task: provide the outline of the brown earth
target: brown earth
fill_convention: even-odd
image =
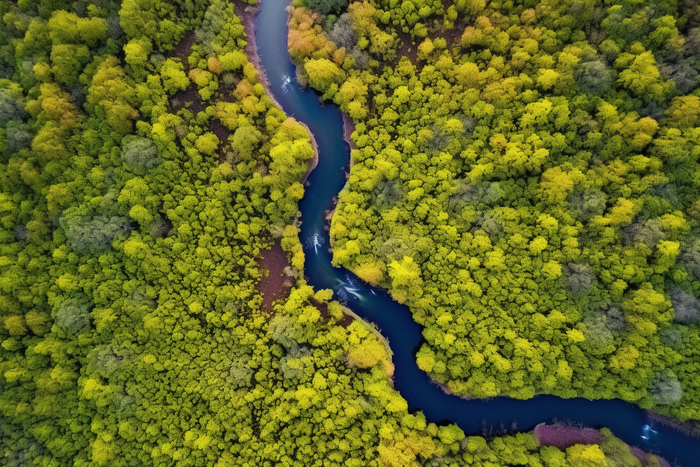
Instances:
[[[401,45],[397,53],[399,57],[404,56],[410,60],[412,64],[416,65],[417,61],[417,48],[418,42],[414,45],[412,45],[412,40],[410,34],[399,31],[398,36],[401,42]]]
[[[326,303],[322,303],[312,299],[313,305],[320,311],[322,319],[326,322],[331,318],[331,316],[328,309],[328,305]],[[336,323],[346,329],[355,319],[351,314],[344,313],[342,319]]]
[[[189,31],[184,37],[181,41],[170,53],[170,57],[178,58],[182,61],[186,68],[189,68],[188,63],[188,58],[191,52],[191,48],[194,43],[195,39],[195,35],[194,31]]]
[[[219,121],[213,120],[210,124],[210,130],[216,135],[223,145],[227,144],[228,139],[231,134],[231,131]]]
[[[419,38],[412,39],[409,33],[404,33],[401,31],[397,31],[401,44],[397,52],[398,57],[404,56],[408,58],[413,65],[417,67],[419,72],[422,68],[422,64],[418,62],[417,54],[418,50],[418,45],[424,40]],[[441,25],[437,26],[434,32],[429,33],[428,36],[432,41],[438,38],[445,38],[448,49],[460,44],[461,37],[466,26],[464,21],[461,18],[452,28],[444,30]],[[416,45],[411,44],[415,41]]]
[[[198,93],[196,84],[192,83],[183,91],[177,91],[171,99],[174,110],[178,111],[186,106],[194,116],[195,115],[205,110],[205,108]]]
[[[257,286],[258,291],[262,294],[263,298],[262,311],[271,311],[274,300],[284,299],[288,296],[292,286],[292,281],[284,275],[284,270],[289,264],[286,254],[281,247],[279,242],[275,242],[271,249],[263,251],[259,259],[258,264],[260,269],[267,272],[267,275],[261,280]]]

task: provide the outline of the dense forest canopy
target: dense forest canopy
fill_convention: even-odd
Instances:
[[[408,304],[426,339],[417,356],[419,366],[454,393],[477,397],[508,396],[527,399],[541,392],[566,397],[619,398],[687,420],[700,420],[700,267],[700,204],[698,180],[700,149],[700,7],[694,1],[597,0],[506,1],[466,0],[448,4],[436,1],[356,1],[345,5],[299,0],[291,15],[290,52],[300,66],[299,78],[339,104],[355,122],[353,168],[332,220],[331,235],[335,264],[347,267],[368,282],[388,288],[396,300]]]
[[[2,466],[365,466],[466,465],[485,466],[662,465],[658,458],[635,453],[604,429],[594,442],[547,445],[531,434],[486,438],[465,435],[457,426],[429,424],[421,413],[408,414],[406,401],[392,388],[389,348],[367,324],[349,319],[330,291],[314,290],[303,280],[304,253],[298,237],[297,201],[304,196],[303,177],[314,154],[307,131],[273,104],[246,53],[247,37],[240,15],[251,15],[245,4],[214,0],[136,0],[112,1],[0,0],[0,449]],[[326,50],[306,66],[313,84],[342,100],[358,123],[358,133],[377,131],[376,147],[392,157],[376,167],[391,178],[353,174],[350,185],[381,183],[382,202],[363,206],[364,194],[345,191],[341,213],[355,195],[358,209],[395,209],[394,221],[405,217],[403,198],[428,202],[436,185],[401,178],[419,176],[402,159],[408,154],[422,171],[442,160],[444,200],[462,220],[442,224],[445,235],[456,235],[484,209],[471,198],[494,199],[493,215],[479,224],[484,251],[474,253],[474,262],[490,251],[487,224],[508,229],[510,184],[491,182],[496,166],[456,186],[449,155],[479,129],[477,117],[465,113],[436,120],[428,113],[425,140],[441,149],[430,153],[410,148],[421,143],[404,137],[401,150],[384,148],[393,138],[381,130],[401,117],[387,106],[388,99],[411,100],[405,94],[417,69],[404,59],[396,77],[374,78],[356,71],[355,65],[377,70],[379,59],[394,60],[396,38],[378,27],[393,20],[389,9],[384,23],[376,23],[379,5],[351,4],[352,17],[324,19],[340,28],[330,36],[353,45],[347,53],[320,35],[303,36]],[[647,296],[656,298],[648,314],[661,325],[673,317],[682,324],[662,327],[675,349],[656,359],[675,362],[665,374],[652,365],[658,393],[673,399],[680,378],[686,394],[692,394],[683,376],[694,328],[685,325],[696,320],[694,270],[673,265],[674,251],[692,265],[692,220],[681,208],[689,196],[681,179],[662,185],[654,184],[655,215],[624,231],[629,238],[656,236],[665,244],[649,253],[660,278],[678,277],[670,299],[686,305],[686,313],[673,315],[657,280],[633,290],[641,307]],[[395,295],[410,302],[430,333],[432,312],[414,304],[432,292],[424,259],[412,253],[419,243],[429,249],[435,240],[393,235],[376,240],[398,256],[389,263],[359,255],[367,270],[361,277],[391,286]],[[579,197],[580,209],[592,218],[618,219],[643,210],[629,193],[613,214],[598,210],[618,188],[605,185],[552,197],[548,210]],[[263,307],[259,258],[275,243],[287,253],[288,294],[270,307]],[[678,151],[673,163],[686,168],[690,135],[696,121],[685,112],[695,101],[681,98],[665,111],[670,121],[681,121],[670,142],[657,151]],[[609,294],[593,260],[569,262],[550,257],[552,275],[569,270],[592,279],[579,291],[581,303],[599,303]],[[613,178],[642,173],[663,177],[663,164],[650,154],[620,165]],[[452,100],[449,82],[440,77],[437,64],[422,68],[433,76],[414,97]],[[335,221],[334,232],[339,263],[370,242],[364,231],[354,247],[344,242],[340,228],[356,229],[351,223]],[[541,221],[540,254],[557,243],[544,232],[569,225],[553,213]],[[608,110],[611,119],[635,122],[633,139],[653,131],[653,123]],[[564,118],[564,102],[551,98],[551,108],[531,124],[546,127],[550,118]],[[645,363],[654,340],[653,333],[626,344]],[[444,14],[462,21],[483,7],[469,2]],[[436,60],[445,48],[436,37],[433,48],[422,46],[422,60]],[[361,123],[368,101],[372,115],[386,108],[384,123]],[[551,176],[569,177],[575,185],[588,176],[567,166]],[[445,361],[445,355],[426,346],[420,363]],[[619,253],[653,247],[636,241],[624,243]],[[481,112],[499,122],[496,104],[483,103]],[[462,281],[472,290],[478,276],[476,264]],[[436,18],[441,4],[436,4],[420,11],[422,18]],[[388,79],[400,89],[379,103]],[[594,220],[616,239],[613,221]],[[570,323],[571,304],[557,315],[562,324]],[[484,83],[502,83],[497,73],[485,71]],[[617,318],[624,326],[629,306],[623,300]],[[492,143],[503,150],[512,144],[505,134]],[[576,251],[573,229],[560,240]],[[602,71],[593,65],[588,75],[614,73],[603,61]],[[357,152],[355,173],[370,165]],[[677,93],[658,76],[662,95]],[[485,145],[474,148],[474,160],[486,157]],[[554,152],[549,141],[528,144]],[[340,13],[343,3],[318,8]],[[468,293],[450,292],[452,296],[474,301]],[[411,13],[406,24],[421,32]],[[610,143],[609,135],[601,135],[598,144]],[[564,70],[554,81],[565,83]]]

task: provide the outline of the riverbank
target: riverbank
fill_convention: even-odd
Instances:
[[[393,360],[393,352],[388,340],[381,332],[378,328],[375,323],[367,321],[347,307],[343,306],[342,308],[344,313],[361,322],[367,325],[378,340],[386,349],[389,361],[389,365],[385,369],[391,386],[394,387],[394,383],[393,379],[395,368]]]
[[[258,73],[258,79],[263,86],[268,96],[279,110],[284,111],[271,89],[270,81],[262,64],[257,45],[256,37],[257,25],[256,18],[260,11],[260,0],[255,5],[251,5],[238,2],[235,3],[234,8],[235,13],[239,18],[243,24],[246,35],[246,44],[245,51],[249,62],[253,64]],[[309,176],[313,170],[317,167],[319,160],[319,147],[314,135],[311,131],[307,124],[294,118],[294,120],[305,128],[310,137],[311,144],[314,152],[314,157],[309,166],[301,181],[305,186]]]
[[[650,419],[662,425],[672,428],[681,432],[688,436],[700,439],[700,426],[691,422],[677,420],[672,417],[650,410],[646,410],[645,412]]]
[[[271,84],[261,60],[258,49],[256,39],[257,23],[256,18],[260,11],[260,1],[255,5],[247,5],[240,3],[235,3],[235,13],[240,18],[246,32],[247,42],[245,49],[248,60],[253,64],[258,73],[259,79],[271,101],[284,112],[283,108],[272,92]],[[368,325],[373,333],[386,349],[389,356],[390,365],[386,370],[390,383],[393,388],[393,377],[395,366],[391,357],[393,353],[388,339],[380,332],[375,324],[364,319],[347,307],[343,307],[343,312],[347,315]],[[306,123],[294,119],[305,128],[309,135],[314,152],[314,157],[302,180],[305,184],[310,174],[318,165],[320,153],[317,141],[313,133]],[[356,149],[351,137],[355,128],[354,121],[346,114],[341,111],[343,122],[343,137],[351,149]],[[291,12],[287,9],[287,28],[291,17]],[[270,287],[267,287],[269,295],[276,296],[270,293]],[[352,159],[350,159],[350,167],[352,167]]]

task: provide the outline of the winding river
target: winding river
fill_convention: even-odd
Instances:
[[[395,302],[383,290],[367,286],[344,268],[333,268],[328,250],[329,239],[328,232],[324,230],[326,210],[333,208],[333,199],[343,187],[349,160],[349,149],[343,138],[341,113],[334,104],[320,105],[317,93],[299,90],[295,77],[295,69],[287,53],[287,0],[262,0],[261,10],[257,17],[256,40],[261,61],[270,82],[272,93],[286,113],[307,124],[317,141],[320,152],[319,164],[309,177],[310,187],[300,205],[302,216],[301,237],[306,246],[306,273],[315,289],[331,288],[359,316],[376,324],[391,345],[395,367],[394,386],[408,402],[409,410],[421,410],[431,422],[454,422],[467,433],[481,435],[483,430],[497,432],[503,427],[510,427],[517,423],[517,430],[530,431],[537,423],[568,420],[592,427],[609,427],[616,435],[629,444],[660,455],[687,467],[700,466],[700,440],[686,436],[675,430],[664,426],[655,426],[638,407],[620,400],[564,399],[552,396],[539,396],[526,401],[500,397],[487,400],[466,400],[446,394],[417,366],[414,355],[422,339],[421,327],[414,322],[408,308]]]

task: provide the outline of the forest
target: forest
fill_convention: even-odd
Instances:
[[[423,326],[424,343],[416,355],[420,368],[455,394],[481,398],[503,395],[525,399],[544,393],[563,397],[620,398],[683,420],[700,421],[700,201],[698,194],[700,143],[700,7],[695,1],[599,0],[460,0],[451,5],[431,0],[334,2],[329,0],[297,0],[290,14],[289,49],[298,66],[299,79],[339,105],[354,121],[352,168],[331,221],[334,264],[347,267],[365,281],[389,289],[394,299],[409,306],[415,320]]]
[[[408,413],[406,401],[391,386],[391,352],[369,324],[349,319],[329,290],[314,290],[304,281],[297,203],[305,194],[302,180],[315,154],[307,131],[273,104],[246,50],[248,36],[241,17],[253,14],[250,5],[219,0],[0,0],[0,464],[7,467],[276,466],[663,466],[665,461],[626,446],[605,428],[590,438],[527,433],[468,436],[455,425],[429,423],[422,413]],[[479,29],[466,30],[488,46],[511,19],[477,2],[463,2],[442,13],[440,2],[403,14],[368,3],[340,4],[297,5],[298,47],[291,49],[311,84],[339,102],[357,122],[355,166],[332,226],[337,263],[351,265],[363,279],[389,287],[396,298],[410,304],[429,341],[418,356],[422,368],[457,392],[481,397],[501,392],[521,397],[539,389],[569,395],[584,391],[577,361],[619,362],[591,397],[624,396],[651,405],[652,397],[665,397],[673,414],[692,419],[693,340],[697,340],[693,227],[692,178],[697,97],[683,96],[659,74],[649,85],[660,100],[627,104],[652,107],[659,121],[623,107],[626,89],[614,87],[615,67],[592,65],[589,74],[609,77],[610,104],[586,93],[576,108],[565,96],[579,51],[561,59],[556,49],[580,31],[525,42],[535,57],[539,46],[558,56],[541,54],[547,92],[496,55],[493,68],[478,71],[490,48],[468,44],[452,53],[441,38],[421,39],[443,29],[425,21],[444,17],[445,32],[479,14]],[[263,306],[261,257],[275,244],[287,254],[288,295],[269,306]],[[523,293],[518,324],[540,323],[538,343],[513,324],[515,305],[496,292],[511,284]],[[515,110],[503,106],[522,90],[533,114],[525,132],[514,125]],[[612,315],[621,330],[586,326],[602,304],[620,303]],[[695,76],[672,15],[665,23],[686,76]],[[635,80],[647,79],[654,55],[618,51],[625,64],[640,62]],[[542,379],[526,380],[518,366],[523,351],[542,366]],[[400,59],[399,37],[422,44],[416,62]],[[576,121],[600,132],[588,142],[577,142]],[[535,34],[537,20],[523,9],[523,34]],[[428,107],[420,139],[409,123]],[[486,286],[493,268],[504,285]],[[461,280],[437,293],[444,281],[454,282],[447,265]],[[599,332],[604,345],[591,347],[591,332]],[[489,306],[491,321],[474,325]],[[511,178],[505,174],[533,174],[539,170],[548,175]],[[569,380],[552,376],[552,361]],[[509,369],[497,380],[493,363]],[[480,88],[488,89],[493,97],[481,102]],[[630,239],[658,238],[659,246]],[[570,188],[559,189],[558,180],[569,180]],[[649,50],[666,50],[662,39]],[[382,232],[369,232],[374,219]],[[368,214],[362,225],[354,212]],[[535,271],[549,280],[525,276]]]

